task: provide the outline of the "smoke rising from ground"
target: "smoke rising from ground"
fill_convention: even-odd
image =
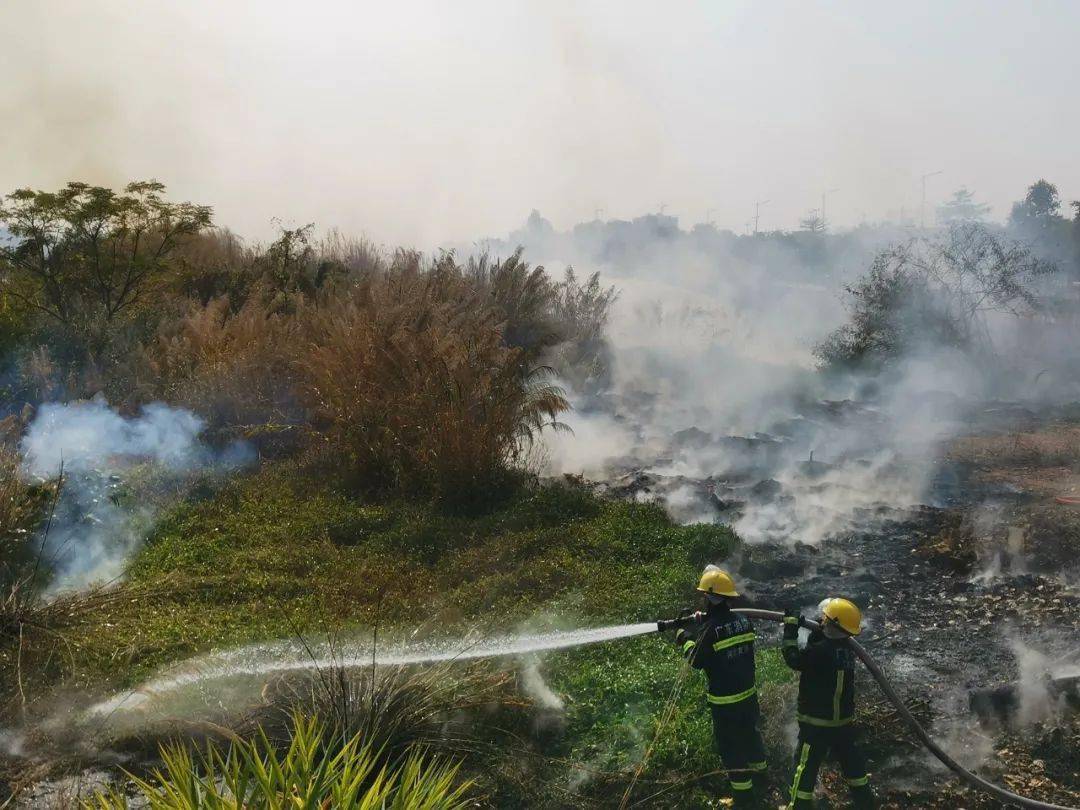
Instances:
[[[26,476],[46,480],[64,474],[59,498],[42,553],[53,574],[50,590],[80,589],[96,583],[109,583],[121,575],[125,562],[153,526],[156,509],[144,490],[134,498],[125,481],[130,477],[147,479],[154,474],[166,476],[153,484],[158,489],[166,483],[182,490],[181,476],[216,467],[229,470],[251,461],[252,449],[239,442],[218,453],[199,440],[205,423],[192,412],[160,403],[147,404],[136,417],[124,417],[100,398],[87,402],[42,404],[20,443]]]
[[[549,472],[581,474],[605,481],[640,500],[662,502],[677,520],[689,522],[718,520],[732,524],[744,539],[815,543],[845,530],[880,505],[901,508],[934,501],[930,490],[940,449],[965,429],[968,415],[990,398],[1009,398],[1043,404],[1076,396],[1068,383],[1069,345],[1077,336],[1070,322],[1020,315],[1007,308],[948,317],[978,344],[969,347],[922,327],[925,314],[896,310],[897,333],[910,341],[885,367],[820,374],[814,348],[851,318],[849,288],[883,256],[897,256],[945,276],[934,290],[936,310],[965,313],[994,272],[983,258],[973,273],[948,261],[954,255],[982,257],[987,243],[1026,256],[1006,232],[974,226],[941,230],[918,239],[890,227],[826,236],[804,233],[737,237],[710,229],[681,230],[675,218],[651,216],[628,222],[588,222],[562,234],[534,212],[525,227],[488,246],[499,252],[519,243],[550,268],[572,263],[578,271],[597,272],[620,292],[610,318],[608,375],[594,390],[571,392],[575,410],[564,419],[574,433],[547,437]],[[1031,278],[1032,297],[1062,295],[1051,276]],[[1036,362],[1042,369],[1043,385],[1031,385]]]
[[[198,443],[198,437],[203,428],[203,421],[193,413],[158,403],[147,405],[137,418],[126,419],[99,398],[91,402],[69,404],[51,403],[43,404],[19,446],[25,457],[28,473],[44,478],[56,474],[62,463],[66,472],[82,473],[108,466],[114,468],[122,458],[151,461],[172,470],[185,470],[203,462],[210,451]]]
[[[948,400],[931,397],[937,391],[965,394],[966,376],[945,356],[911,358],[896,376],[858,406],[841,401],[860,394],[861,379],[826,380],[814,372],[813,345],[846,317],[839,297],[845,281],[857,275],[892,233],[850,239],[820,267],[807,266],[804,253],[777,245],[746,259],[730,249],[695,247],[680,233],[650,239],[616,261],[595,262],[598,247],[548,238],[537,249],[563,250],[588,270],[600,269],[605,282],[619,289],[608,333],[611,344],[610,386],[599,396],[575,395],[575,411],[565,419],[575,434],[549,437],[551,470],[604,478],[635,468],[673,481],[709,479],[711,493],[694,484],[677,484],[665,492],[638,493],[639,499],[660,499],[677,519],[687,522],[715,519],[719,502],[758,501],[733,522],[747,540],[780,539],[816,543],[829,533],[844,529],[854,513],[884,499],[899,505],[916,502],[925,483],[931,447],[954,418]],[[764,478],[775,482],[775,489],[745,491]]]
[[[565,706],[563,699],[548,686],[540,670],[540,663],[536,656],[529,656],[523,662],[521,683],[523,691],[544,709],[549,711],[562,712]]]

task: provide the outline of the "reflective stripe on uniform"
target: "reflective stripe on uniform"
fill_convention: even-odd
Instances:
[[[682,649],[684,654],[688,653],[691,650],[696,646],[696,641],[690,640],[683,644]]]
[[[851,787],[862,787],[868,785],[869,779],[868,774],[861,777],[846,779],[847,785]]]
[[[795,801],[800,798],[805,799],[813,799],[813,793],[799,790],[800,781],[804,772],[810,755],[811,749],[810,744],[804,742],[801,748],[799,761],[795,771],[794,777],[791,790],[791,802],[790,807],[794,807]]]
[[[741,791],[752,790],[753,786],[753,780],[739,781],[729,780],[730,787],[734,790]]]
[[[836,683],[833,700],[833,709],[832,719],[835,723],[840,720],[841,712],[841,702],[845,679],[845,670],[841,669],[837,671]]]
[[[713,651],[719,651],[734,646],[745,643],[752,643],[756,638],[755,632],[749,632],[723,639],[713,644]]]
[[[765,771],[767,768],[767,761],[762,761],[758,762],[751,762],[747,764],[747,768],[752,771]]]
[[[798,617],[792,616],[785,616],[783,620],[785,624],[798,624]]]
[[[782,643],[782,647],[798,647],[798,639],[785,639]]]
[[[817,718],[812,716],[801,713],[797,713],[797,718],[798,722],[818,727],[838,727],[846,725],[853,721],[853,717],[842,718],[834,720]]]
[[[710,704],[717,705],[724,705],[736,703],[746,699],[756,694],[756,687],[752,687],[744,691],[736,694],[719,696],[710,694],[707,695],[707,699]]]

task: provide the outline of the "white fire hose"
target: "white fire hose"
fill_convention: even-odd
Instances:
[[[987,780],[964,768],[939,746],[911,713],[880,667],[863,647],[853,638],[848,638],[847,642],[869,671],[886,697],[894,706],[920,742],[940,761],[956,775],[976,789],[994,796],[1004,802],[1026,808],[1035,808],[1039,810],[1080,810],[1024,797],[1013,793]],[[748,617],[782,622],[785,614],[775,611],[745,608],[732,609]],[[821,626],[815,621],[803,619],[802,624],[812,629],[817,629]]]

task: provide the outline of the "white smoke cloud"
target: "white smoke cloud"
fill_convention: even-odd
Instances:
[[[537,656],[529,656],[524,659],[524,664],[521,671],[522,677],[521,683],[523,691],[546,710],[562,712],[564,708],[564,700],[548,686],[541,673]]]
[[[898,507],[918,503],[925,491],[936,446],[955,430],[959,402],[977,390],[980,380],[960,356],[940,351],[911,356],[867,398],[865,379],[827,380],[816,372],[812,347],[847,317],[842,302],[843,285],[863,272],[874,254],[898,236],[888,229],[833,240],[824,267],[807,266],[806,252],[779,241],[754,240],[749,258],[717,234],[707,243],[684,231],[651,238],[647,222],[626,223],[633,251],[618,242],[615,224],[606,233],[614,243],[544,231],[515,233],[536,256],[552,256],[590,271],[598,267],[604,281],[620,290],[610,318],[611,384],[607,395],[594,401],[575,399],[576,412],[566,419],[575,435],[548,437],[550,471],[606,478],[635,468],[668,481],[639,496],[663,501],[674,518],[683,522],[721,519],[732,523],[746,540],[783,540],[813,543],[849,527],[859,511],[884,502]],[[718,516],[718,501],[748,502],[741,511]],[[764,478],[768,497],[746,492],[748,486]],[[684,480],[717,482],[715,497],[707,487],[687,485]],[[620,257],[599,266],[589,259],[607,253]]]
[[[52,593],[110,582],[121,576],[126,561],[153,526],[155,509],[146,498],[132,506],[124,505],[124,477],[137,465],[150,465],[175,477],[213,467],[233,468],[251,460],[253,450],[243,443],[235,443],[219,454],[199,440],[205,423],[194,413],[160,403],[147,404],[137,416],[124,417],[101,397],[85,402],[43,404],[20,443],[25,475],[42,479],[54,478],[63,470],[64,477],[60,496],[43,548],[43,556],[53,575],[48,591]]]
[[[171,470],[186,470],[203,463],[210,457],[210,450],[199,443],[198,437],[206,424],[190,411],[170,407],[162,403],[153,403],[144,407],[137,418],[125,418],[107,405],[102,397],[91,401],[67,404],[49,403],[42,405],[20,444],[28,472],[41,477],[55,476],[62,463],[66,472],[83,472],[113,467],[123,458],[151,461]]]
[[[584,223],[568,233],[556,231],[538,216],[493,249],[503,250],[518,242],[550,268],[567,261],[586,273],[598,269],[604,282],[619,289],[607,332],[611,346],[609,388],[600,396],[574,402],[580,413],[567,419],[577,435],[549,440],[550,471],[615,480],[627,495],[664,502],[675,520],[732,523],[744,539],[815,543],[847,529],[881,505],[898,509],[935,501],[934,483],[943,446],[968,428],[967,419],[978,403],[997,398],[1049,401],[1074,393],[1063,380],[1076,328],[992,311],[979,323],[982,359],[928,336],[881,375],[828,376],[817,373],[813,347],[848,319],[846,286],[864,274],[879,251],[909,241],[912,235],[886,226],[833,235],[814,243],[803,234],[772,234],[759,238],[741,238],[709,229],[680,230],[675,218],[645,217],[636,220]],[[1036,366],[1030,347],[1035,337],[1042,350]]]

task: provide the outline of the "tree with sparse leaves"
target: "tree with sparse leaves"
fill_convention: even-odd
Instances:
[[[0,294],[83,338],[99,338],[146,300],[155,283],[170,271],[170,256],[183,239],[210,227],[212,212],[208,206],[170,202],[164,198],[165,187],[157,181],[130,182],[122,192],[75,181],[55,192],[19,188],[0,201],[0,222],[12,236],[7,244],[0,245]]]
[[[948,225],[957,222],[969,222],[983,220],[992,208],[988,205],[976,202],[973,193],[966,188],[959,188],[953,195],[951,199],[938,207],[937,215],[940,223]]]
[[[1042,305],[1035,291],[1037,279],[1056,270],[1056,266],[1031,251],[1025,244],[1002,238],[977,223],[955,224],[938,238],[914,240],[879,253],[866,275],[847,288],[850,319],[814,348],[824,366],[835,369],[880,370],[922,348],[934,350],[946,348],[977,356],[991,350],[987,318],[992,312],[1024,317],[1038,311]]]

